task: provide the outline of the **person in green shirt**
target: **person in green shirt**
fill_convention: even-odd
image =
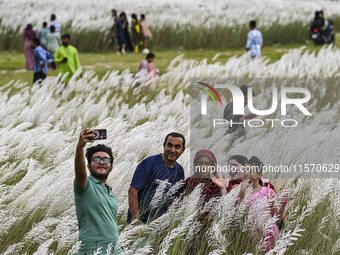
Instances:
[[[64,82],[67,84],[68,82],[75,73],[80,66],[80,60],[79,62],[78,52],[76,48],[69,44],[71,38],[69,34],[65,34],[61,37],[62,41],[62,46],[59,47],[56,51],[54,57],[54,61],[57,65],[59,70],[63,77],[67,72],[69,74],[64,78]],[[80,74],[80,77],[82,77],[82,74]]]
[[[116,197],[112,191],[112,187],[106,183],[108,175],[112,170],[113,157],[111,148],[101,144],[87,148],[86,157],[88,162],[87,167],[90,173],[89,177],[87,173],[84,152],[84,148],[86,144],[93,141],[93,130],[85,129],[81,131],[77,145],[75,157],[75,169],[74,192],[75,203],[79,232],[79,238],[81,244],[77,254],[93,254],[100,249],[100,252],[95,254],[115,254],[114,247],[119,237],[119,232],[117,220],[118,203]],[[107,252],[111,246],[111,253]]]

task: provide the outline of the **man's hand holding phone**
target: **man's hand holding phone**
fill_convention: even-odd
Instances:
[[[82,130],[80,134],[78,143],[77,147],[83,148],[84,146],[85,148],[86,143],[91,142],[91,143],[95,141],[96,140],[102,140],[107,138],[107,130],[105,129],[94,129],[94,130],[86,128],[87,129]]]
[[[83,130],[82,130],[79,136],[79,138],[77,146],[79,148],[84,148],[86,144],[86,143],[91,142],[91,144],[94,140],[91,138],[94,137],[93,132],[93,130],[87,128]]]
[[[105,140],[107,137],[107,130],[105,129],[95,129],[90,133],[94,136],[91,138],[89,139],[91,140]]]

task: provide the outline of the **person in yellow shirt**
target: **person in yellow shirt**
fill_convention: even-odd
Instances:
[[[136,14],[132,14],[132,38],[135,52],[138,53],[143,46],[143,38],[140,24],[137,18],[137,16]]]
[[[77,49],[71,45],[69,44],[71,38],[69,34],[65,34],[61,37],[62,41],[62,45],[56,50],[54,58],[54,61],[57,65],[59,70],[63,77],[67,72],[69,74],[64,78],[64,82],[67,84],[68,82],[75,73],[80,67],[80,63]],[[80,77],[82,77],[82,74],[80,74]]]

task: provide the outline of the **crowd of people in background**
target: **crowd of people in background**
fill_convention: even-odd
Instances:
[[[55,13],[50,16],[50,23],[43,22],[42,27],[38,32],[33,30],[32,24],[28,24],[24,32],[26,67],[27,70],[34,70],[34,82],[45,79],[49,68],[57,69],[57,64],[62,75],[68,72],[69,74],[64,80],[66,84],[80,66],[77,49],[71,46],[69,48],[70,34],[65,34],[63,43],[60,36],[61,26],[57,20]],[[148,26],[146,19],[145,14],[141,14],[139,20],[135,12],[131,16],[131,22],[130,27],[126,13],[122,11],[119,15],[115,8],[111,10],[112,22],[110,44],[112,48],[116,48],[117,54],[129,52],[133,52],[137,53],[142,51],[146,56],[146,60],[142,60],[136,72],[143,72],[145,78],[142,82],[147,88],[150,86],[149,81],[160,73],[156,69],[152,63],[156,55],[151,53],[147,47],[149,40],[152,40],[153,36]],[[322,10],[315,12],[315,16],[310,29],[311,38],[316,42],[316,35],[312,35],[313,32],[317,32],[321,38],[319,43],[334,43],[333,23],[332,20],[325,18]],[[263,39],[262,34],[257,28],[257,24],[255,20],[251,20],[249,24],[249,30],[245,47],[251,58],[256,59],[261,56],[261,48],[263,44]],[[67,47],[72,51],[59,50],[58,54],[63,52],[63,56],[61,60],[59,55],[55,59],[56,51],[61,47]],[[35,65],[35,61],[40,61],[41,63]],[[39,40],[32,40],[37,37]]]
[[[24,38],[25,44],[24,48],[26,61],[26,70],[34,70],[33,82],[41,81],[46,78],[49,68],[58,69],[63,77],[63,81],[66,85],[80,66],[80,63],[77,49],[69,44],[71,38],[70,34],[65,34],[60,36],[61,27],[60,23],[56,20],[56,14],[51,14],[50,23],[43,22],[41,29],[37,32],[33,29],[32,24],[28,24],[24,32]],[[152,34],[148,27],[144,14],[141,14],[139,21],[136,14],[132,14],[131,36],[130,37],[129,24],[125,13],[123,11],[117,18],[117,12],[113,8],[112,12],[113,24],[111,32],[111,45],[117,47],[117,53],[136,52],[143,51],[147,55],[146,59],[141,62],[136,72],[142,72],[146,78],[141,83],[146,83],[154,77],[159,74],[152,62],[156,56],[147,49],[147,41],[152,39]],[[64,76],[67,72],[68,76]]]
[[[67,83],[75,73],[80,66],[80,63],[77,49],[69,44],[71,38],[70,34],[65,34],[60,37],[61,25],[56,19],[56,14],[51,14],[50,23],[48,26],[47,22],[43,22],[42,28],[37,32],[33,30],[32,24],[28,24],[24,32],[24,38],[25,44],[24,48],[26,61],[26,69],[34,72],[33,83],[40,82],[46,78],[49,68],[58,69],[66,86]]]
[[[48,26],[47,22],[43,22],[42,28],[37,32],[33,30],[32,24],[27,24],[24,34],[25,47],[26,67],[27,70],[33,70],[34,63],[33,58],[33,50],[31,46],[31,42],[33,38],[39,38],[41,46],[50,53],[53,57],[56,50],[61,44],[60,35],[60,28],[61,28],[60,24],[56,19],[56,15],[52,14],[50,23]]]
[[[70,34],[65,34],[60,37],[61,25],[57,20],[55,14],[51,14],[50,23],[43,22],[42,27],[38,32],[34,31],[32,24],[28,24],[24,32],[26,65],[26,69],[34,71],[33,82],[41,81],[46,78],[49,68],[58,69],[62,75],[63,81],[66,84],[76,72],[80,65],[77,49],[69,44],[71,38]],[[122,12],[118,15],[116,9],[111,10],[113,22],[111,30],[111,46],[117,50],[117,54],[129,52],[138,52],[143,51],[147,58],[141,62],[136,71],[141,73],[143,78],[141,82],[147,89],[153,84],[152,79],[160,73],[152,63],[156,55],[147,49],[148,41],[152,39],[152,34],[147,24],[145,15],[141,13],[140,20],[134,12],[131,16],[132,22],[130,29],[126,13]],[[249,25],[250,31],[248,35],[246,46],[246,50],[250,52],[251,58],[256,58],[261,56],[261,48],[263,41],[261,32],[256,29],[256,21],[252,20]]]
[[[131,16],[132,20],[131,28],[131,32],[129,28],[129,23],[125,12],[121,12],[118,17],[116,9],[112,9],[112,13],[113,25],[111,29],[111,44],[113,48],[116,44],[117,53],[121,53],[125,54],[127,51],[131,52],[133,51],[137,53],[144,49],[147,49],[147,41],[152,39],[152,34],[148,27],[144,14],[141,14],[139,21],[137,15],[133,13]]]

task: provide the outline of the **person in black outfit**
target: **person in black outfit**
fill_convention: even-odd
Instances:
[[[133,48],[130,35],[129,32],[129,25],[125,12],[123,12],[122,11],[121,16],[122,14],[126,22],[126,25],[124,29],[123,28],[124,32],[124,36],[126,43],[126,51],[132,52],[133,50]]]

